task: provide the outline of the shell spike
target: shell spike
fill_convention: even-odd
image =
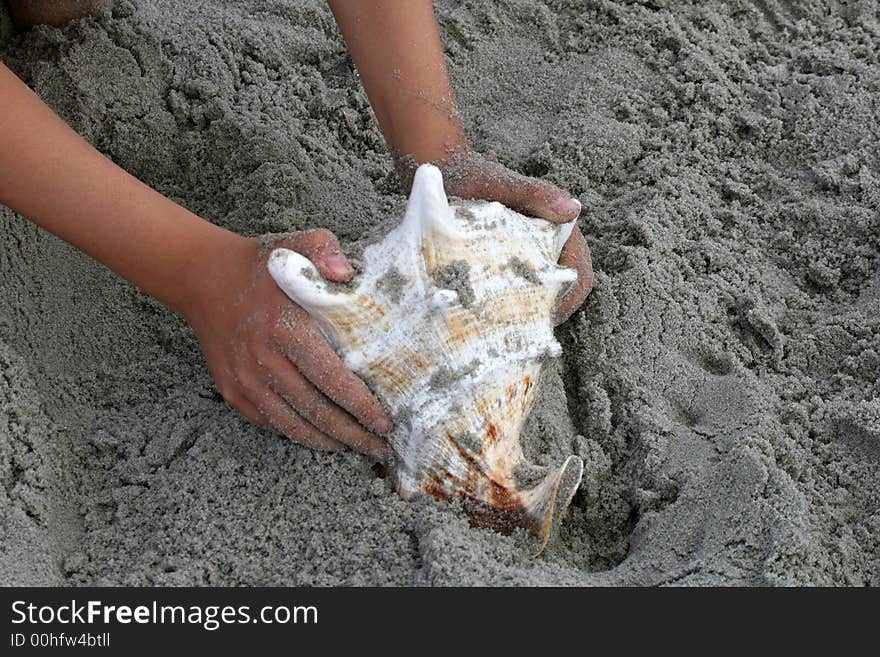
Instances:
[[[545,285],[565,286],[576,281],[578,276],[576,271],[570,268],[557,266],[551,268],[546,272],[541,273],[539,276]]]
[[[317,319],[326,321],[334,310],[345,307],[350,302],[348,294],[332,292],[324,279],[310,260],[295,251],[279,247],[271,253],[267,266],[270,273],[282,290],[296,303]]]
[[[456,226],[454,211],[450,208],[444,188],[442,174],[436,166],[429,164],[420,165],[415,174],[411,194],[407,204],[404,223],[411,222],[420,226],[420,232],[423,236],[435,231],[445,236],[450,237],[457,236],[459,232]]]
[[[567,223],[557,225],[556,230],[556,237],[554,245],[554,253],[555,259],[558,259],[565,245],[577,224],[577,218]]]

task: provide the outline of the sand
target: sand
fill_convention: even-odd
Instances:
[[[218,397],[190,329],[179,318],[78,252],[0,208],[0,584],[502,585],[878,585],[880,580],[880,85],[877,1],[554,2],[441,0],[436,4],[451,71],[472,146],[514,169],[564,185],[584,203],[581,225],[593,249],[598,284],[585,306],[557,331],[565,355],[550,371],[529,428],[529,449],[538,461],[574,451],[586,460],[586,476],[554,548],[530,560],[525,537],[470,528],[460,508],[432,501],[403,502],[361,456],[315,453],[246,423]],[[247,235],[329,227],[349,246],[399,215],[402,199],[382,137],[328,9],[318,0],[199,1],[118,0],[111,15],[13,37],[3,16],[1,57],[80,133],[129,171],[204,217]]]

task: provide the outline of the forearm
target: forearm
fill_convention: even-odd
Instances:
[[[236,236],[199,218],[137,180],[99,153],[75,133],[0,62],[0,202],[96,259],[177,311],[186,303],[191,272],[201,252],[230,243]]]
[[[431,0],[328,0],[357,67],[372,106],[388,143],[398,157],[411,156],[419,163],[445,160],[456,153],[466,150],[466,142],[446,67]]]

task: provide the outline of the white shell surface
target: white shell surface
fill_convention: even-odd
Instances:
[[[308,259],[292,251],[277,248],[270,256],[268,269],[281,288],[313,317],[348,367],[359,375],[395,417],[395,427],[388,439],[398,461],[391,465],[399,492],[405,497],[420,493],[465,498],[476,521],[502,529],[524,525],[536,531],[543,550],[554,523],[571,499],[582,477],[582,461],[572,456],[528,489],[516,476],[524,460],[518,437],[536,395],[544,359],[559,356],[561,349],[554,336],[552,319],[559,297],[577,277],[575,271],[557,265],[559,254],[574,226],[525,217],[495,202],[475,201],[448,203],[439,169],[424,164],[417,170],[403,222],[382,241],[364,250],[365,269],[352,292],[326,282]]]

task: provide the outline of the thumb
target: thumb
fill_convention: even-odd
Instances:
[[[490,162],[479,156],[471,154],[448,161],[443,170],[447,192],[465,198],[475,198],[498,201],[510,208],[530,216],[541,218],[556,223],[567,223],[577,218],[581,209],[580,203],[563,190],[547,181],[529,177],[513,171],[495,162]]]
[[[341,251],[340,245],[335,235],[327,229],[317,229],[292,236],[282,241],[277,246],[288,248],[308,258],[326,279],[336,282],[344,282],[350,280],[353,274],[353,269]]]
[[[523,177],[513,183],[510,188],[506,190],[511,202],[510,206],[521,211],[530,216],[542,218],[555,223],[567,223],[577,218],[581,210],[580,202],[558,187],[549,182],[531,178]]]

